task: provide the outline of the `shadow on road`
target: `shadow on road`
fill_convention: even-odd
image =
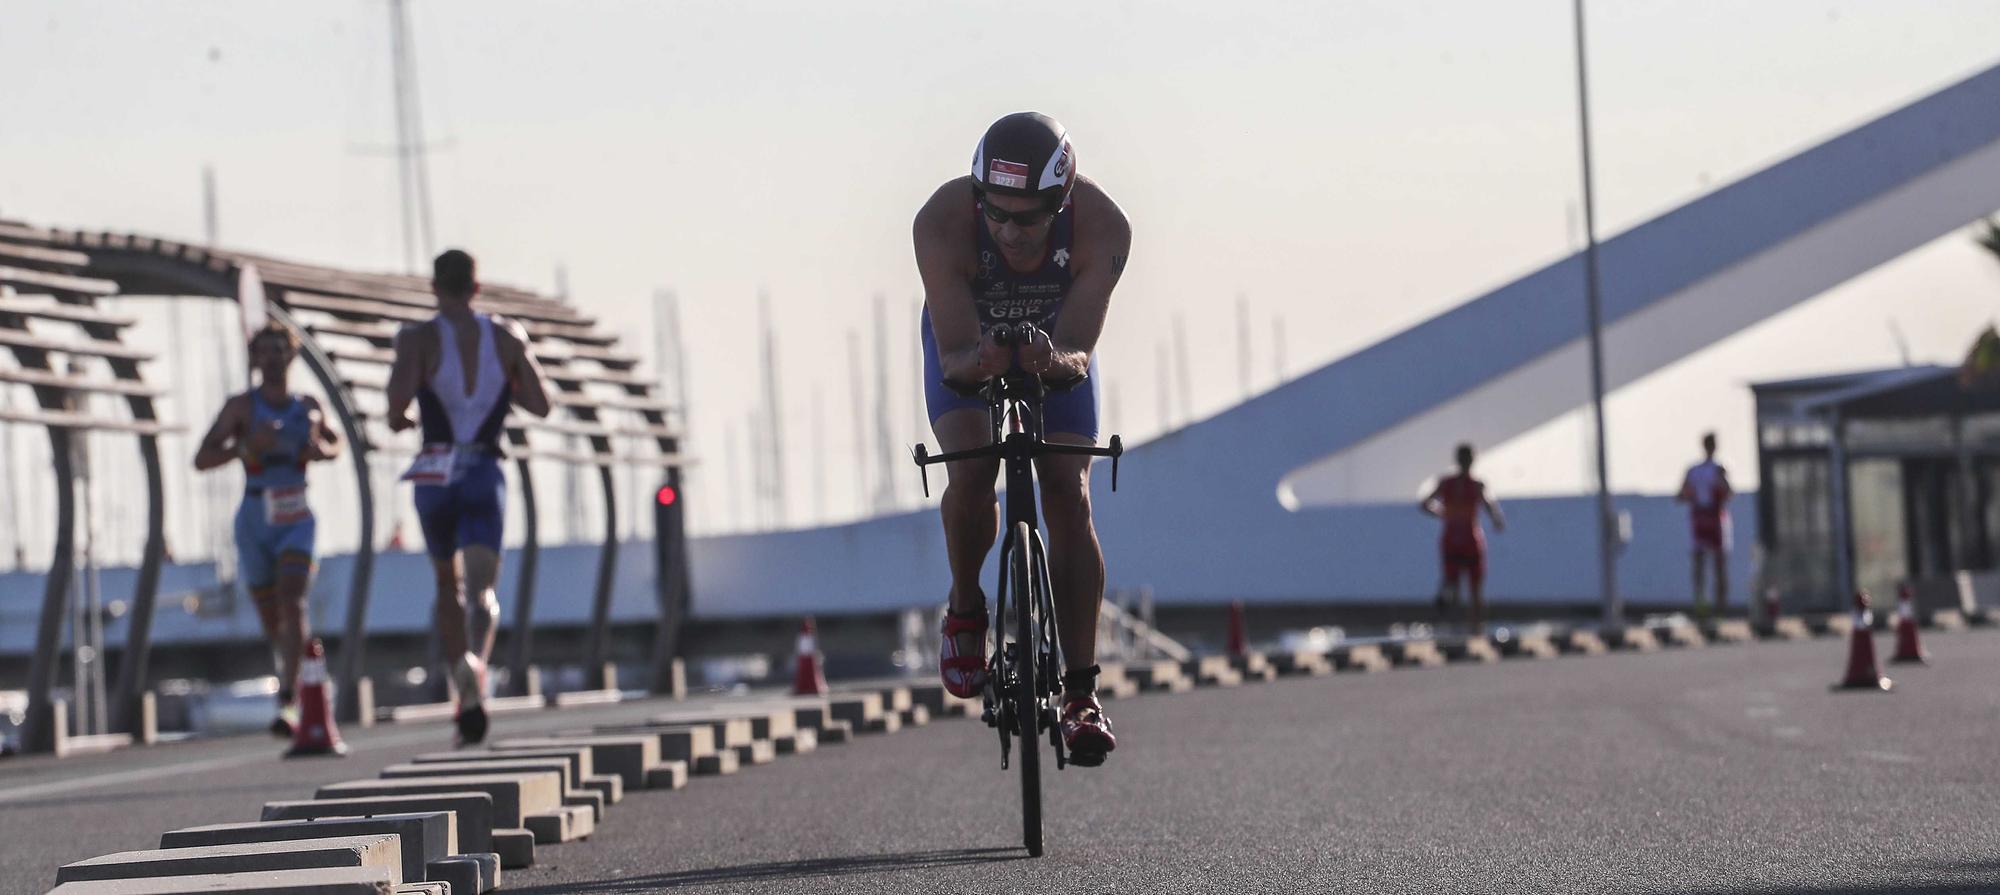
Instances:
[[[654,874],[615,879],[577,882],[523,888],[507,887],[514,895],[555,895],[559,893],[598,893],[602,895],[648,892],[670,887],[739,882],[770,881],[924,869],[1019,860],[1028,857],[1022,848],[991,848],[938,850],[882,855],[806,859]]]

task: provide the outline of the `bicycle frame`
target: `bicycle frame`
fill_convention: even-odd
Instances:
[[[1046,549],[1040,533],[1033,464],[1038,456],[1066,454],[1109,457],[1112,461],[1112,489],[1116,491],[1118,459],[1123,451],[1121,438],[1113,434],[1107,448],[1045,442],[1041,407],[1048,388],[1037,375],[1014,373],[992,379],[976,390],[990,407],[990,443],[984,447],[931,456],[921,443],[913,451],[928,498],[927,465],[974,459],[999,459],[1006,481],[1006,534],[1002,542],[992,625],[995,646],[989,664],[981,718],[999,732],[1003,771],[1010,763],[1011,734],[1021,738],[1024,841],[1031,855],[1042,854],[1038,747],[1033,739],[1046,729],[1059,770],[1067,764],[1054,699],[1060,695],[1063,659]],[[970,395],[975,390],[947,382],[957,392]],[[1014,638],[1008,639],[1010,608]],[[1066,386],[1082,384],[1081,377]]]

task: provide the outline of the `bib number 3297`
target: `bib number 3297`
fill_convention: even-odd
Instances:
[[[456,451],[453,445],[432,445],[424,448],[400,478],[418,485],[447,485],[452,477]]]

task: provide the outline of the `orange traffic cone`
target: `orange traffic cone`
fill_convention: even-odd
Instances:
[[[794,695],[823,695],[829,692],[821,667],[820,656],[817,650],[814,621],[810,616],[803,620],[797,642]]]
[[[1897,643],[1896,651],[1890,662],[1904,664],[1927,664],[1927,655],[1920,645],[1914,602],[1913,587],[1905,582],[1899,589],[1896,629]]]
[[[1229,606],[1227,651],[1231,658],[1241,658],[1247,655],[1247,646],[1245,630],[1243,603],[1240,599],[1231,601]]]
[[[1844,679],[1834,689],[1890,690],[1893,682],[1882,675],[1877,661],[1873,643],[1872,618],[1868,596],[1865,591],[1858,591],[1855,596],[1855,608],[1848,665]]]
[[[349,750],[340,739],[330,707],[329,685],[322,642],[315,637],[308,645],[301,663],[297,696],[300,715],[293,742],[285,757],[316,756],[345,756]]]

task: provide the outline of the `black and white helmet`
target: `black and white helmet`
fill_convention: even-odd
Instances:
[[[1067,199],[1075,179],[1075,157],[1065,128],[1049,116],[1035,112],[1018,112],[1001,118],[988,128],[977,146],[972,165],[972,175],[980,191],[1004,195],[1044,199],[1051,208],[1060,208]]]

